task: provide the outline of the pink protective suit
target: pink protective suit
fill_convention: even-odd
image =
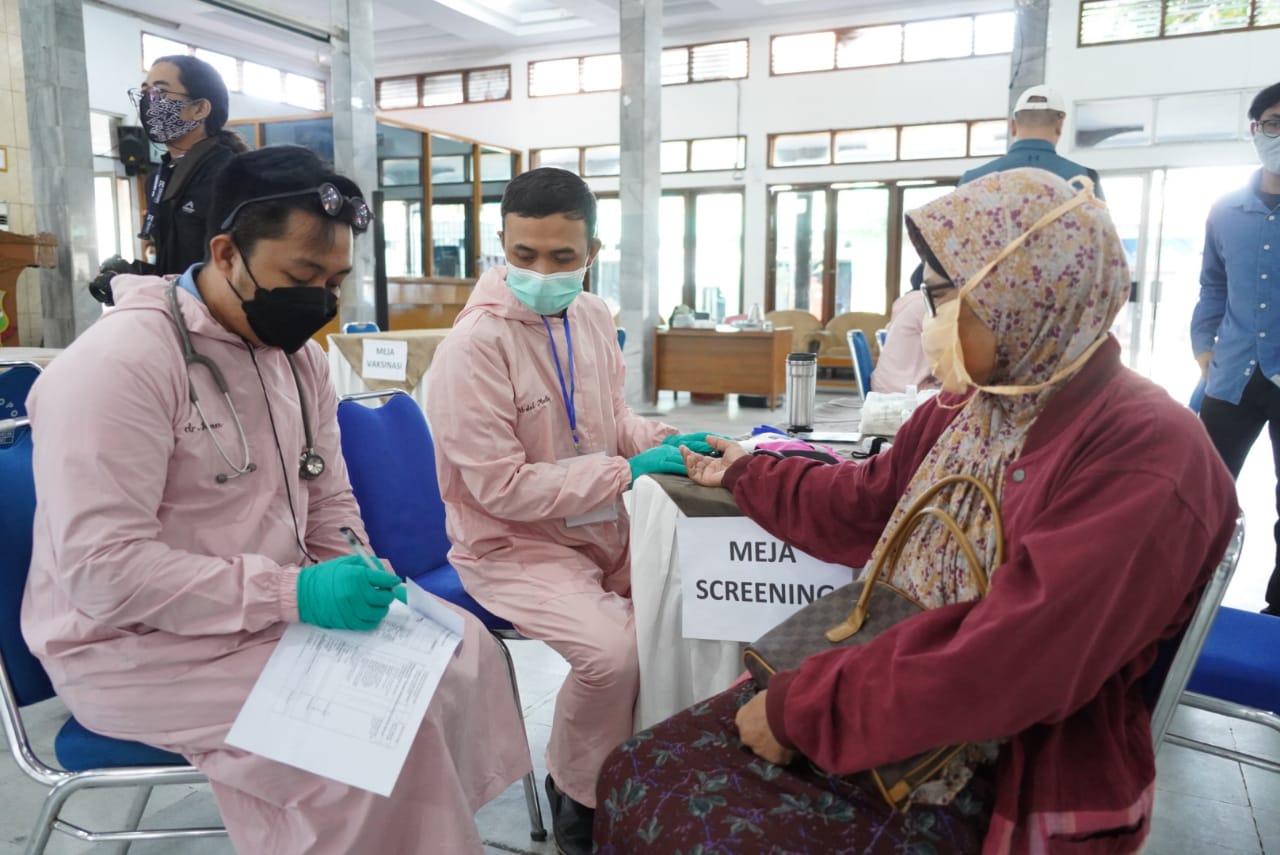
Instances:
[[[558,694],[546,761],[559,788],[584,805],[595,806],[595,782],[605,755],[632,734],[632,715],[638,684],[638,666],[630,592],[629,521],[619,499],[632,482],[627,458],[655,446],[676,429],[635,415],[623,399],[624,368],[610,313],[602,300],[587,292],[577,297],[566,312],[573,347],[575,400],[580,452],[576,452],[552,348],[554,339],[567,388],[570,384],[564,320],[550,317],[551,340],[542,317],[521,304],[505,285],[505,268],[496,268],[482,276],[452,332],[437,351],[428,375],[428,414],[434,436],[441,493],[446,503],[452,561],[471,596],[529,636],[547,642],[569,661],[572,670]],[[616,520],[569,526],[565,520],[609,508],[616,509]]]
[[[298,538],[318,561],[349,553],[339,527],[363,531],[340,452],[335,399],[323,353],[313,342],[294,355],[326,473],[314,482],[299,479],[298,456],[305,442],[298,393],[283,350],[255,349],[261,382],[245,342],[216,323],[202,302],[179,289],[180,306],[197,351],[219,366],[244,429],[255,471],[219,484],[214,476],[231,471],[206,433],[214,433],[237,466],[243,461],[239,434],[223,397],[203,367],[186,370],[162,278],[121,276],[113,284],[118,306],[58,357],[36,384],[29,402],[35,441],[36,511],[33,560],[22,613],[23,632],[73,714],[91,730],[180,752],[207,774],[234,845],[242,853],[480,852],[481,845],[471,814],[530,769],[527,745],[494,642],[470,617],[461,649],[441,682],[391,797],[377,796],[229,747],[222,740],[288,621],[297,621],[296,579],[303,557]],[[187,396],[190,376],[211,425],[208,432]]]

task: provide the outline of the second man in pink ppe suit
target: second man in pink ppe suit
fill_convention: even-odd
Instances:
[[[605,755],[630,735],[639,677],[630,589],[629,523],[620,499],[637,475],[661,471],[684,472],[674,427],[637,416],[623,399],[624,367],[610,311],[601,299],[583,291],[583,279],[599,248],[594,195],[579,177],[564,170],[540,167],[511,181],[502,199],[502,242],[508,263],[483,275],[430,368],[427,411],[434,436],[441,492],[447,508],[450,557],[470,595],[529,637],[545,641],[569,661],[571,670],[558,695],[546,760],[556,845],[567,855],[590,852],[596,778]]]

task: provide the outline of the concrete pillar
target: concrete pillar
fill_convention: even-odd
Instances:
[[[336,171],[353,179],[361,188],[371,207],[377,184],[377,134],[376,123],[372,0],[330,0],[332,30],[331,47],[330,96],[332,104],[335,162]],[[354,265],[342,290],[340,317],[343,322],[375,320],[374,261],[373,228],[354,242]]]
[[[1048,33],[1048,20],[1050,0],[1019,0],[1015,4],[1015,43],[1011,58],[1011,68],[1008,107],[1010,116],[1018,98],[1025,89],[1045,83],[1045,67]]]
[[[648,406],[648,392],[653,375],[653,331],[658,321],[659,213],[661,190],[660,152],[661,132],[661,0],[620,0],[620,50],[622,63],[620,195],[621,205],[620,280],[621,324],[628,332],[624,356],[627,369],[626,399],[634,407]]]
[[[19,10],[29,136],[41,144],[30,148],[36,231],[52,233],[57,239],[57,268],[39,271],[45,347],[64,347],[101,315],[101,308],[86,289],[98,265],[88,90],[82,0],[20,0]]]

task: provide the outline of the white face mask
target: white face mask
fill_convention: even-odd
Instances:
[[[1262,166],[1269,172],[1280,175],[1280,137],[1268,137],[1258,129],[1253,136],[1253,142]]]

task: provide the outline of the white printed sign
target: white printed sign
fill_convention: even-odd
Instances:
[[[776,538],[746,517],[688,517],[681,514],[677,521],[677,543],[682,584],[683,638],[748,642],[754,641],[797,610],[831,591],[854,580],[854,569],[821,561]]]
[[[403,341],[366,338],[363,342],[363,361],[361,376],[365,379],[373,379],[395,381],[405,381],[407,374],[408,341]]]

